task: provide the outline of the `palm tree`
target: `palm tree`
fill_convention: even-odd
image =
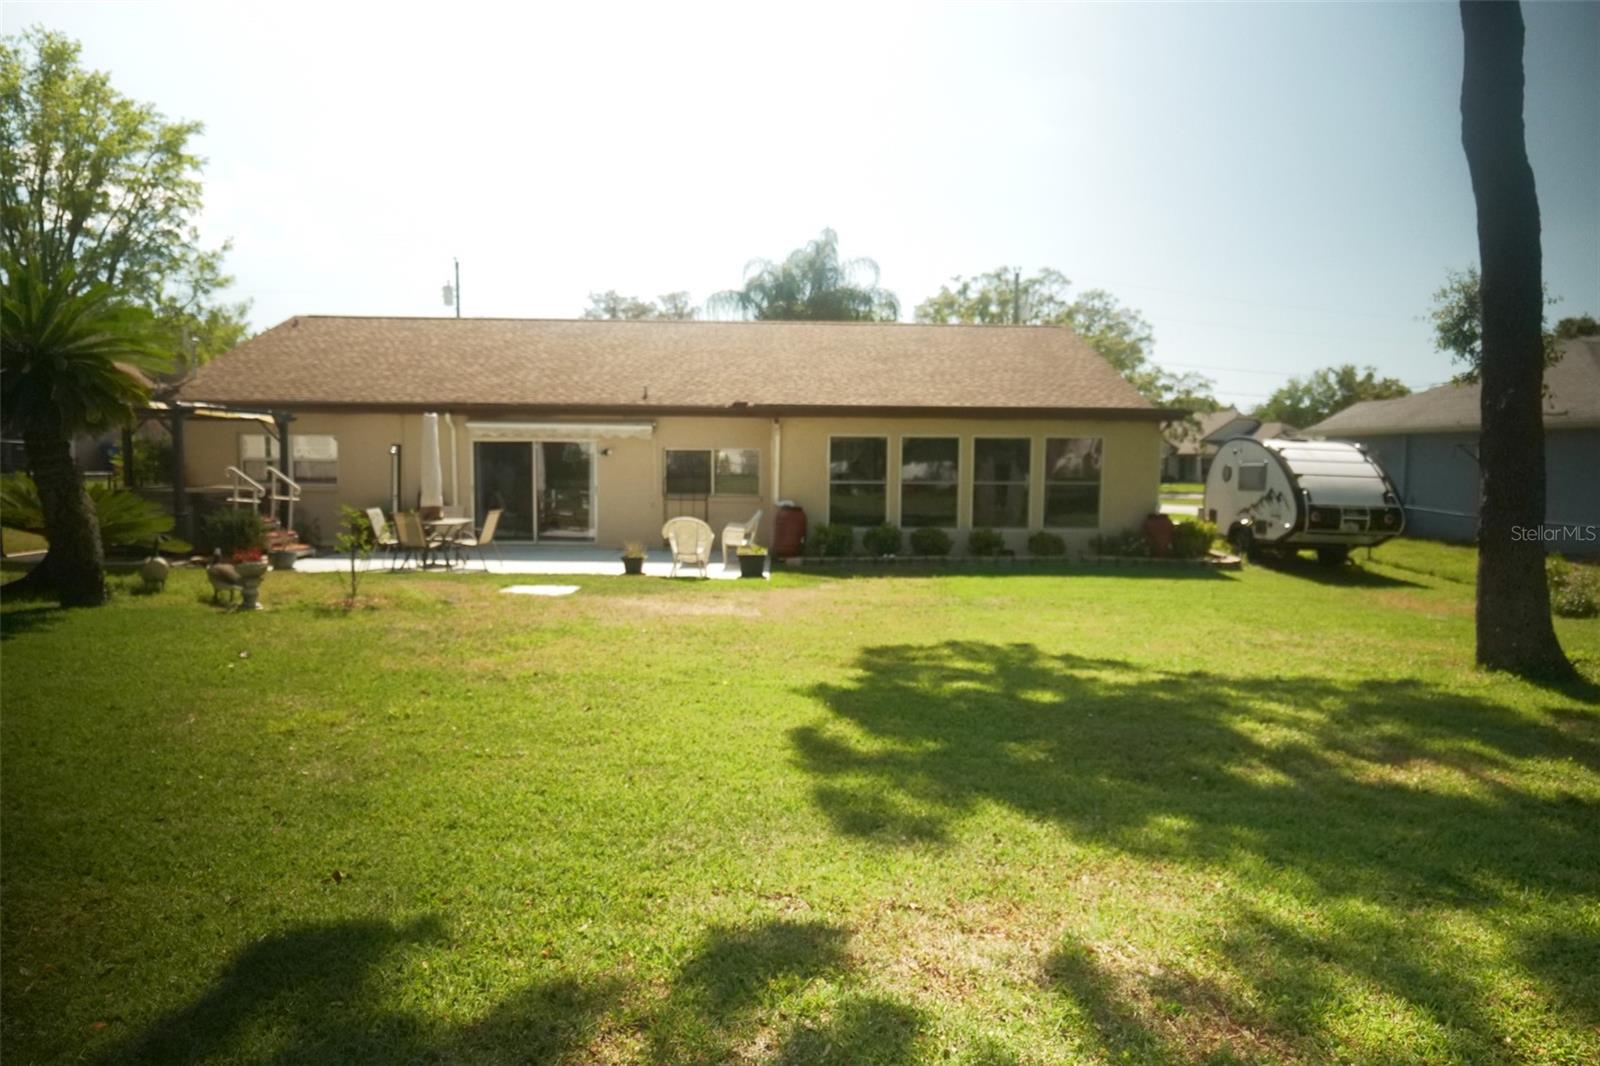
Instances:
[[[127,304],[103,286],[93,285],[75,292],[71,271],[47,277],[34,262],[7,259],[0,308],[0,423],[22,436],[27,462],[39,492],[49,550],[37,569],[7,588],[8,595],[53,594],[65,606],[94,606],[106,600],[103,555],[95,514],[70,451],[73,433],[128,424],[136,406],[147,401],[148,383],[141,371],[164,369],[172,360],[155,342],[154,320],[147,310]]]
[[[893,293],[878,286],[879,268],[872,259],[839,260],[836,232],[826,228],[819,238],[794,251],[781,263],[757,258],[747,265],[744,287],[715,294],[708,301],[708,310],[749,320],[892,321],[898,318],[899,302]]]

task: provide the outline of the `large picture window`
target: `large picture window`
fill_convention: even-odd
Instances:
[[[294,463],[292,478],[302,485],[336,485],[338,480],[338,442],[333,435],[291,434]],[[266,469],[269,465],[284,469],[279,461],[277,438],[263,434],[245,434],[240,437],[240,468],[251,478],[264,483],[268,477]]]
[[[887,487],[887,439],[882,437],[834,437],[829,442],[829,519],[831,523],[859,527],[880,525],[886,521]]]
[[[973,501],[972,523],[975,528],[1022,529],[1028,526],[1031,441],[1027,439],[1003,438],[977,438],[974,442]]]
[[[960,442],[958,438],[905,437],[901,443],[901,526],[910,529],[927,527],[954,528],[957,524]]]
[[[1102,459],[1102,441],[1098,438],[1048,438],[1046,442],[1045,501],[1044,526],[1054,528],[1096,528],[1099,524],[1099,507]]]
[[[712,453],[708,450],[666,450],[665,455],[665,493],[670,496],[707,496],[711,495],[712,467],[711,459]]]

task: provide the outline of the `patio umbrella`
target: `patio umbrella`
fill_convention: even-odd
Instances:
[[[421,453],[421,494],[420,505],[424,512],[439,513],[443,505],[441,459],[440,454],[438,418],[437,413],[429,412],[422,416]]]

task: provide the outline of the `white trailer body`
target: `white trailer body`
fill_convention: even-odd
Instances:
[[[1250,551],[1316,549],[1325,562],[1343,561],[1351,547],[1376,545],[1403,532],[1405,513],[1392,483],[1373,457],[1360,446],[1344,442],[1279,438],[1262,441],[1242,436],[1220,444],[1205,485],[1204,514],[1235,546]]]

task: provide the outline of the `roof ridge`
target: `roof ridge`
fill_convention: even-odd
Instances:
[[[937,323],[873,320],[750,320],[653,318],[649,319],[594,319],[579,317],[454,316],[446,315],[381,315],[309,313],[291,315],[268,329],[300,319],[456,323],[479,322],[556,323],[604,325],[693,326],[697,325],[732,326],[895,326],[933,328],[956,328],[1022,330],[1057,329],[1077,334],[1070,325],[1057,323],[1020,324],[1006,323]]]

